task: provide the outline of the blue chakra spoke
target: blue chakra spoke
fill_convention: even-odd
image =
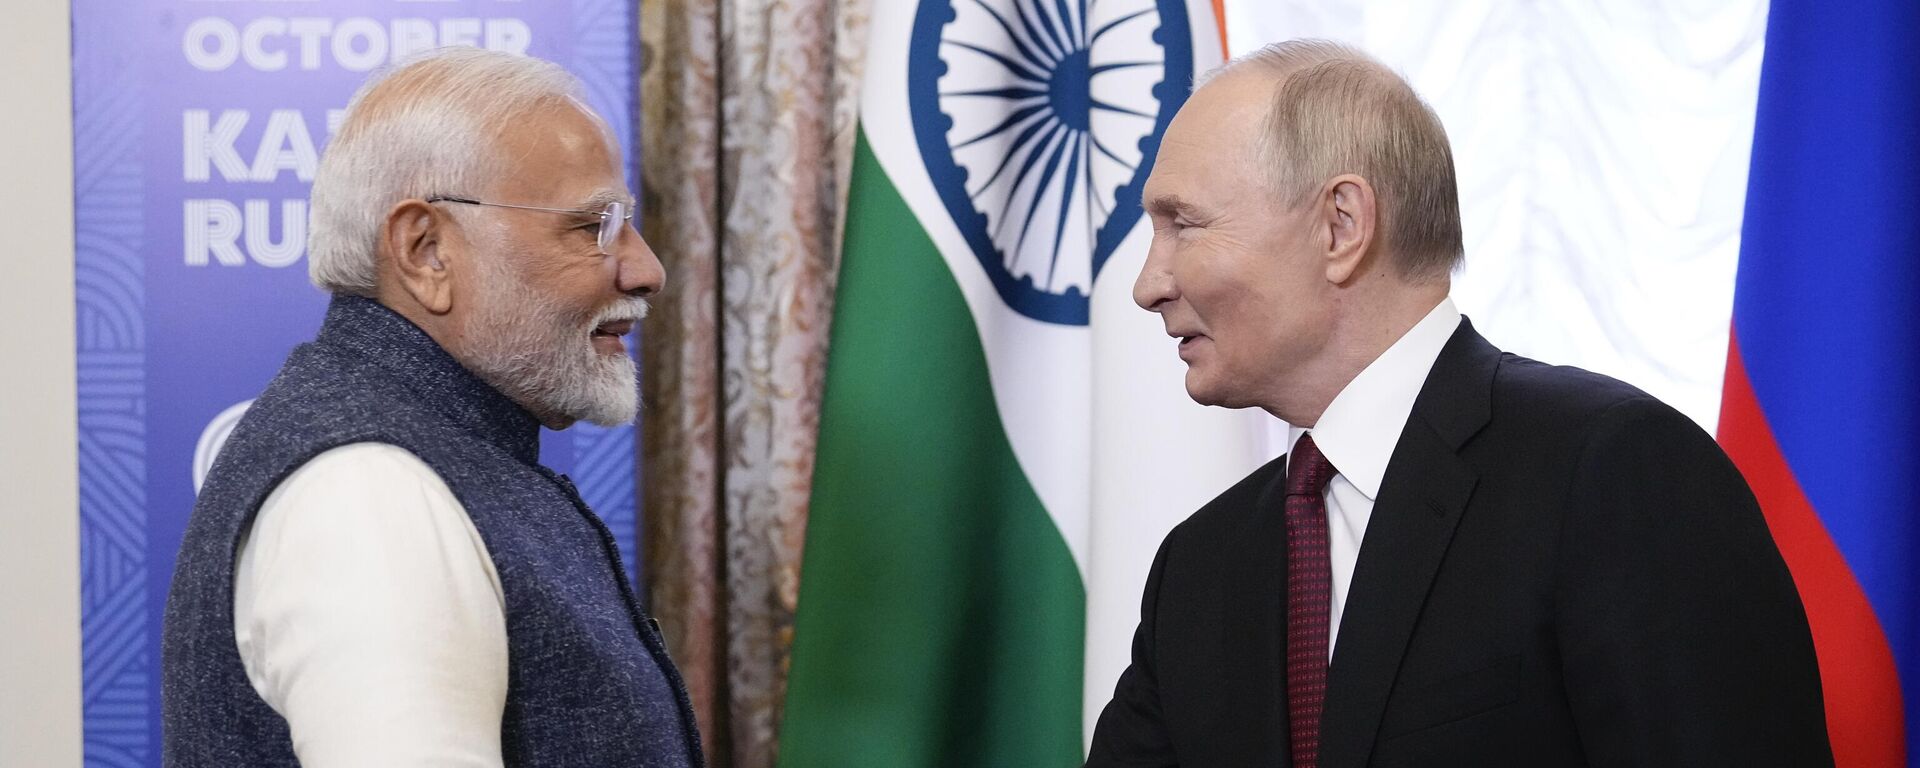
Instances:
[[[1018,15],[1031,32],[1045,40],[1050,50],[1055,53],[1056,59],[1064,58],[1072,52],[1072,47],[1059,37],[1040,0],[1015,0],[1015,7]]]
[[[1088,44],[1083,23],[1080,19],[1076,18],[1069,6],[1068,0],[1056,0],[1056,8],[1066,38],[1072,42],[1072,47],[1076,49],[1085,48]]]
[[[1059,169],[1061,161],[1071,143],[1071,136],[1066,136],[1050,149],[1047,162],[1039,177],[1034,196],[1022,226],[1021,233],[1015,244],[1015,251],[1018,252],[1024,245],[1025,240],[1030,231],[1035,216],[1039,213],[1045,193],[1055,174]],[[1066,206],[1064,200],[1060,204]]]
[[[955,46],[980,54],[1000,64],[1015,76],[1034,84],[1043,85],[1048,81],[1044,74],[1034,72],[1000,53],[972,44],[956,41],[943,41],[944,44]]]
[[[1033,22],[1033,17],[1027,14],[1027,7],[1019,0],[1014,1],[1014,17],[1020,20],[1020,28],[1031,42],[1045,54],[1048,68],[1069,55],[1054,39],[1041,33],[1041,28]]]
[[[1093,35],[1090,42],[1097,41],[1103,36],[1126,22],[1142,17],[1153,11],[1152,7],[1129,14],[1108,22],[1100,27]]]
[[[1142,67],[1161,66],[1162,62],[1144,61],[1122,62],[1095,66],[1090,69],[1089,77],[1096,77],[1107,72],[1124,69]]]
[[[1021,188],[1036,165],[1047,153],[1051,152],[1056,142],[1063,140],[1064,135],[1068,132],[1063,125],[1053,122],[1046,138],[1022,163],[1021,167],[1015,174],[1007,199],[1003,202],[1002,209],[993,237],[997,241],[1003,232],[1007,222],[1011,219],[1011,210]],[[1038,205],[1038,192],[1036,192],[1034,206]]]
[[[1017,33],[1001,13],[990,6],[983,0],[975,0],[976,4],[990,15],[1004,31],[1022,58],[1043,68],[1050,68],[1058,59],[1035,49],[1039,47],[1037,43],[1030,43]]]
[[[1137,170],[1137,165],[1126,161],[1121,158],[1107,147],[1104,143],[1100,141],[1097,135],[1093,135],[1092,140],[1094,148],[1102,154],[1124,167],[1130,171]]]
[[[1046,109],[1046,104],[1038,104],[1015,111],[999,124],[975,137],[959,144],[952,146],[952,150],[957,152],[974,144],[1010,129],[1022,121]]]
[[[1047,277],[1047,285],[1051,287],[1057,267],[1065,231],[1072,208],[1073,195],[1078,186],[1080,161],[1083,150],[1084,135],[1077,132],[1070,137],[1068,155],[1068,163],[1061,190],[1060,208],[1052,254],[1049,263]]]
[[[1069,55],[1079,47],[1074,41],[1062,19],[1057,17],[1044,0],[1033,0],[1035,16],[1043,22],[1044,28],[1063,49]]]
[[[1028,10],[1025,0],[1014,0],[1015,14],[1027,36],[1034,42],[1035,46],[1044,50],[1049,58],[1049,64],[1057,62],[1065,57],[1068,51],[1049,35],[1044,33],[1040,25],[1036,24]]]
[[[993,184],[1021,153],[1033,145],[1037,136],[1042,144],[1053,135],[1051,131],[1043,136],[1039,135],[1041,130],[1051,125],[1054,131],[1065,130],[1064,126],[1057,120],[1049,118],[1034,121],[1016,137],[994,171],[975,193],[970,193],[969,197],[976,197],[991,188]]]
[[[1045,115],[1027,124],[1020,133],[1009,145],[1006,152],[1002,153],[999,161],[993,172],[980,182],[970,176],[968,183],[978,182],[978,186],[971,191],[967,191],[969,198],[977,198],[988,193],[1007,169],[1014,166],[1018,160],[1035,147],[1046,142],[1053,134],[1059,122]],[[965,184],[962,191],[966,191]]]
[[[1090,240],[1097,240],[1097,231],[1112,216],[1112,209],[1102,202],[1097,185],[1096,174],[1092,157],[1089,150],[1084,176],[1089,200],[1096,214],[1094,222],[1090,224]],[[1085,136],[1087,146],[1104,151],[1104,148],[1093,133],[1089,132]],[[1106,153],[1110,158],[1112,153]]]
[[[1130,115],[1148,119],[1154,119],[1153,115],[1131,109],[1109,104],[1098,100],[1093,100],[1091,104],[1092,109]]]
[[[990,97],[1015,101],[1048,96],[1048,91],[1041,89],[1014,87],[1007,88],[946,92],[939,94],[943,98],[968,97]]]

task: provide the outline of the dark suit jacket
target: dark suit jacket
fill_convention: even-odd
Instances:
[[[1321,766],[1770,766],[1832,765],[1815,657],[1802,604],[1749,488],[1713,440],[1683,415],[1632,387],[1599,375],[1500,353],[1463,321],[1432,368],[1392,455],[1362,544],[1331,663],[1322,726]],[[1283,459],[1262,467],[1201,509],[1168,534],[1150,570],[1131,659],[1096,727],[1088,766],[1288,766],[1284,628]]]

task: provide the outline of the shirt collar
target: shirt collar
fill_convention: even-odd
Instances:
[[[1343,388],[1324,411],[1317,424],[1311,427],[1289,426],[1288,452],[1301,435],[1311,432],[1318,447],[1341,475],[1370,501],[1376,499],[1388,463],[1427,376],[1440,353],[1460,323],[1461,316],[1450,297],[1443,300]]]

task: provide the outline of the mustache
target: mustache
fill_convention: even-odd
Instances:
[[[591,328],[596,328],[608,323],[627,321],[636,322],[645,318],[650,310],[650,304],[645,298],[631,297],[610,305],[600,310],[587,326]]]

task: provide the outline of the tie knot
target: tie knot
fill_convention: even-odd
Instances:
[[[1316,445],[1311,434],[1305,434],[1297,441],[1288,460],[1286,495],[1319,495],[1338,471]]]

